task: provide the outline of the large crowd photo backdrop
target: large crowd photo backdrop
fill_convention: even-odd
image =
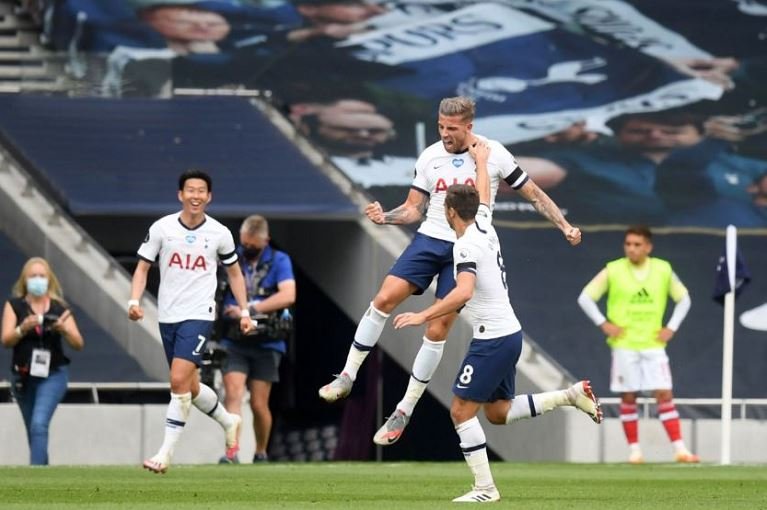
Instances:
[[[738,302],[739,313],[767,314],[767,108],[767,0],[501,0],[495,1],[375,0],[127,0],[123,2],[63,0],[53,3],[46,36],[53,47],[71,54],[71,70],[82,94],[114,98],[164,98],[175,88],[242,88],[260,90],[358,187],[388,208],[401,204],[411,184],[418,151],[437,141],[437,107],[442,97],[464,95],[476,100],[475,132],[505,145],[531,177],[555,199],[572,223],[584,229],[583,245],[572,249],[519,194],[506,187],[499,190],[494,216],[508,264],[512,301],[528,334],[577,377],[591,377],[603,392],[608,386],[609,352],[599,331],[587,321],[575,302],[582,287],[609,260],[622,256],[622,233],[627,225],[644,222],[656,230],[655,255],[669,260],[692,293],[692,310],[669,347],[679,397],[717,396],[721,381],[721,308],[710,299],[715,266],[724,244],[724,226],[739,226],[743,251],[753,273],[753,282]],[[735,353],[735,397],[762,397],[767,338],[757,319],[737,325]]]

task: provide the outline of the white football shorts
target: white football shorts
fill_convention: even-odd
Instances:
[[[663,348],[640,351],[617,349],[612,349],[612,360],[610,390],[615,393],[650,391],[657,390],[672,390],[672,378],[668,356]]]

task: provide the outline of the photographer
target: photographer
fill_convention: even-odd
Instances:
[[[242,335],[234,325],[240,316],[240,310],[229,291],[224,297],[222,314],[223,332],[221,344],[227,352],[222,368],[226,396],[225,407],[231,413],[240,414],[246,383],[249,390],[256,444],[253,462],[266,461],[268,443],[272,425],[272,417],[269,407],[269,399],[272,383],[279,381],[279,367],[282,356],[286,353],[286,341],[292,333],[292,317],[288,308],[295,303],[296,291],[291,259],[288,255],[269,246],[269,233],[267,221],[262,216],[252,215],[245,219],[240,230],[240,245],[237,250],[245,280],[251,316],[259,322],[253,334]],[[222,457],[220,463],[238,463],[236,455]]]
[[[75,350],[82,350],[84,343],[73,316],[63,299],[58,280],[45,259],[34,256],[26,262],[18,279],[12,289],[12,297],[4,305],[2,324],[2,345],[7,348],[13,348],[12,363],[12,392],[21,410],[27,432],[31,465],[48,465],[48,434],[50,422],[57,406],[62,400],[67,390],[69,360],[62,351],[62,338]]]

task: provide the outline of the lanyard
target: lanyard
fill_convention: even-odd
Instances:
[[[24,301],[27,307],[28,315],[35,315],[39,318],[42,318],[50,309],[50,297],[46,296],[44,300],[44,309],[42,314],[36,314],[32,308],[30,302],[25,299]],[[44,340],[43,319],[39,320],[39,324],[34,327],[34,331],[38,336],[38,346],[43,349],[44,345]]]

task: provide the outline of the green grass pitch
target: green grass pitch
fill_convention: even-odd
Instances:
[[[471,477],[464,463],[342,463],[338,462],[223,466],[172,466],[167,475],[156,475],[135,467],[0,467],[0,509],[13,509],[213,509],[307,508],[328,509],[437,509],[454,507],[450,500],[470,489]],[[492,508],[545,509],[559,510],[596,509],[767,509],[767,466],[731,466],[655,464],[641,465],[526,464],[494,462],[492,468],[503,499]]]

